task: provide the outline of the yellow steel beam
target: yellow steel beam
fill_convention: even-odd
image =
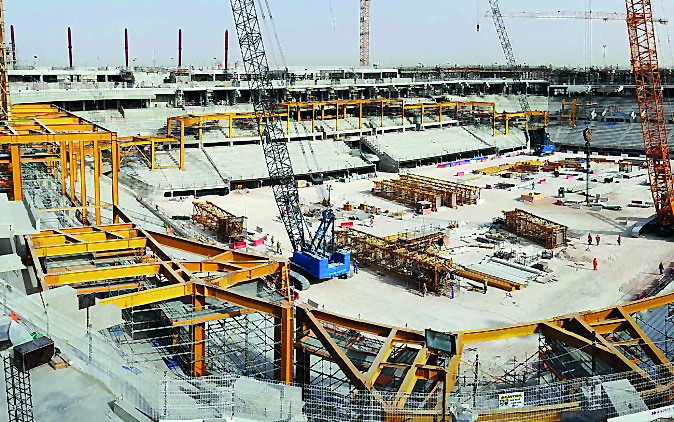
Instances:
[[[67,244],[41,247],[36,247],[36,252],[38,257],[75,255],[79,254],[95,252],[120,250],[129,249],[141,249],[146,247],[147,238],[133,238],[132,239],[116,240],[109,240],[97,242],[91,242]]]
[[[397,397],[396,406],[400,409],[404,408],[410,393],[411,393],[418,379],[416,368],[421,365],[423,365],[428,361],[429,351],[426,347],[422,347],[418,352],[411,367],[407,371],[399,388]]]
[[[631,360],[626,357],[622,352],[618,350],[616,346],[600,335],[596,334],[593,336],[613,354],[615,358],[606,362],[610,364],[615,368],[620,368],[626,371],[634,371],[647,380],[651,380],[651,377],[642,369]],[[593,328],[578,315],[571,320],[574,322],[582,329],[586,331],[585,338],[590,339],[593,334]]]
[[[208,245],[182,238],[148,230],[147,233],[154,238],[157,243],[163,246],[206,257],[213,257],[221,254],[227,251],[226,249],[215,246]]]
[[[317,309],[310,309],[305,307],[305,310],[310,311],[313,317],[323,322],[336,325],[358,331],[373,334],[382,337],[387,337],[393,328],[396,328],[395,340],[419,344],[425,343],[425,336],[423,332],[411,330],[399,327],[395,327],[363,320],[353,318]]]
[[[101,300],[100,305],[113,305],[123,309],[146,305],[193,295],[195,290],[193,284],[189,283],[179,284],[156,288],[139,292],[108,298]]]
[[[669,364],[670,362],[664,354],[653,342],[642,329],[634,320],[622,307],[618,306],[616,309],[625,319],[628,325],[627,330],[633,338],[641,340],[639,344],[643,350],[656,365],[666,365],[669,369],[671,373],[674,369]]]
[[[278,318],[282,318],[281,305],[261,299],[237,293],[230,290],[197,281],[195,283],[195,290],[201,295],[233,304],[244,308],[253,310]]]
[[[386,362],[393,350],[393,346],[397,329],[393,328],[378,352],[368,371],[367,372],[364,377],[368,388],[372,389],[383,368],[382,363]]]
[[[284,262],[274,262],[266,264],[250,269],[241,270],[228,274],[224,276],[215,278],[211,282],[221,287],[230,287],[245,282],[257,279],[281,272],[286,265]]]
[[[238,316],[250,314],[257,312],[253,310],[244,309],[235,311],[219,314],[211,315],[200,317],[196,316],[188,319],[182,320],[172,320],[171,325],[175,327],[186,326],[219,320],[226,319]]]
[[[312,311],[306,308],[300,308],[305,316],[304,320],[307,325],[312,331],[316,337],[327,351],[354,387],[359,390],[367,390],[366,381],[362,373],[356,367],[339,345],[337,345],[318,319],[312,313]]]
[[[97,140],[102,141],[111,141],[113,137],[113,134],[109,132],[92,132],[88,133],[68,133],[46,134],[13,135],[0,134],[0,145],[16,145],[23,144],[46,143],[58,143],[63,140],[76,141],[84,141],[84,142]]]
[[[146,263],[140,264],[106,267],[86,270],[74,271],[58,274],[49,274],[45,276],[45,280],[49,286],[56,286],[106,281],[111,280],[127,279],[134,277],[145,277],[158,274],[161,268],[161,263]]]

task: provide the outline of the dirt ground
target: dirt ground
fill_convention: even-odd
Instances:
[[[407,211],[405,219],[377,216],[371,228],[368,219],[355,222],[355,227],[382,236],[433,224],[446,226],[451,221],[459,221],[460,228],[451,233],[452,258],[465,265],[493,254],[493,250],[467,247],[468,240],[506,210],[520,208],[569,227],[570,245],[557,249],[549,264],[556,281],[545,284],[532,283],[511,295],[492,287],[486,294],[462,290],[454,299],[430,295],[422,298],[414,282],[375,267],[364,268],[350,279],[335,279],[315,285],[300,294],[300,301],[312,300],[327,310],[359,318],[421,330],[428,328],[445,331],[491,328],[550,318],[559,315],[602,308],[631,300],[657,277],[658,265],[661,261],[667,266],[671,260],[671,240],[654,237],[630,238],[631,227],[637,222],[653,214],[653,208],[627,207],[633,200],[652,201],[645,170],[635,170],[630,179],[616,178],[614,183],[600,183],[605,177],[618,176],[618,164],[594,164],[598,183],[592,183],[591,191],[609,199],[609,204],[623,206],[621,211],[590,211],[584,206],[578,208],[554,205],[559,187],[578,188],[585,186],[579,175],[572,178],[542,173],[533,175],[531,180],[515,183],[519,186],[511,190],[483,189],[481,204],[454,209],[443,209],[426,216],[414,216],[410,208],[371,195],[372,179],[363,179],[344,183],[330,182],[332,203],[339,208],[345,203],[374,205],[391,213]],[[290,254],[289,242],[278,214],[270,188],[261,188],[241,194],[234,193],[224,197],[206,197],[199,200],[209,200],[235,214],[247,216],[249,232],[261,227],[262,234],[280,240],[286,256]],[[412,173],[484,187],[513,180],[495,176],[480,176],[470,173],[475,169],[534,158],[519,156],[498,158],[451,168],[424,167],[407,170]],[[505,353],[502,343],[480,345],[480,352],[505,359],[534,350],[536,338],[508,340]],[[303,203],[317,202],[326,192],[325,186],[299,189]],[[191,201],[180,202],[164,200],[159,205],[176,214],[191,214]],[[543,199],[533,203],[520,201],[519,196],[532,190],[545,194]],[[522,250],[541,250],[539,246],[526,241],[511,247]],[[587,246],[587,233],[601,236],[600,245]],[[566,194],[566,200],[584,201],[583,195]],[[338,223],[348,218],[350,213],[338,212]],[[377,178],[397,178],[395,174],[378,173]],[[253,250],[270,254],[271,247],[263,246]],[[559,153],[547,159],[558,160],[571,155]],[[598,271],[593,271],[591,260],[598,260]],[[622,246],[617,244],[618,233],[622,235]]]

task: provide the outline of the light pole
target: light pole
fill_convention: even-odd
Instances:
[[[585,128],[583,132],[583,136],[585,141],[586,153],[586,206],[589,207],[590,203],[589,188],[590,190],[590,148],[592,137],[592,130],[589,128]]]
[[[326,189],[327,189],[328,194],[327,205],[329,208],[331,205],[331,192],[333,188],[332,185],[327,185]]]

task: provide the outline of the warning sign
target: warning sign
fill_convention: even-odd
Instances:
[[[524,408],[524,392],[512,392],[514,393],[499,394],[499,409]]]

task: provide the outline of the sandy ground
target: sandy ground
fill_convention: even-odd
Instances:
[[[430,224],[446,225],[451,221],[460,221],[460,229],[452,234],[452,247],[463,244],[460,235],[469,235],[502,214],[502,210],[520,208],[567,226],[578,238],[571,238],[570,246],[558,250],[549,264],[557,281],[547,284],[534,283],[510,296],[498,289],[490,288],[486,295],[462,290],[455,299],[433,296],[421,297],[409,281],[376,268],[365,268],[352,278],[345,280],[335,279],[316,285],[301,293],[301,301],[311,299],[327,310],[359,318],[421,330],[428,328],[450,331],[490,328],[549,318],[569,313],[597,309],[628,301],[645,288],[656,276],[659,261],[669,265],[671,253],[670,241],[651,237],[633,238],[628,235],[634,223],[651,215],[654,209],[626,207],[633,200],[652,201],[644,170],[636,170],[632,179],[617,179],[619,183],[592,183],[592,191],[609,197],[609,204],[624,206],[621,211],[588,212],[583,206],[579,209],[554,205],[558,188],[584,186],[585,182],[564,177],[555,178],[550,174],[539,174],[512,191],[489,189],[483,190],[482,203],[457,209],[443,209],[426,217],[414,216],[407,207],[370,195],[372,180],[365,179],[344,183],[332,182],[331,202],[337,207],[348,201],[353,204],[366,203],[393,212],[409,210],[408,217],[403,220],[377,215],[373,229],[356,223],[356,227],[384,236]],[[234,193],[224,197],[206,197],[199,200],[209,200],[235,214],[247,216],[249,232],[262,227],[262,233],[282,241],[285,256],[289,256],[289,242],[276,208],[270,187],[241,194]],[[496,159],[452,168],[423,167],[409,170],[413,173],[480,186],[511,181],[497,176],[478,176],[470,173],[473,169],[532,158],[522,156]],[[462,263],[475,262],[493,253],[489,250],[474,248],[460,248],[451,257]],[[192,210],[191,200],[179,201],[164,200],[159,204],[174,214],[190,214]],[[536,345],[535,338],[510,341],[507,354],[525,353]],[[618,164],[593,164],[598,180],[618,173]],[[313,187],[299,190],[304,203],[316,202],[325,190]],[[519,201],[519,196],[530,191],[533,180],[536,192],[545,194],[544,200],[533,203]],[[491,350],[490,354],[497,355],[503,353],[503,344],[499,341],[499,346],[481,345],[481,352]],[[587,233],[600,234],[602,239],[600,245],[587,246]],[[541,249],[528,241],[512,248]],[[583,200],[579,194],[567,194],[566,200]],[[599,271],[593,271],[591,262],[594,257],[599,261]],[[348,218],[348,213],[338,212],[338,222]],[[624,236],[622,246],[617,245],[617,234]],[[393,178],[397,175],[379,173],[378,177]],[[256,251],[268,253],[269,247],[259,247]],[[558,154],[551,159],[561,159],[569,154]],[[464,171],[466,176],[457,176],[458,171]]]

